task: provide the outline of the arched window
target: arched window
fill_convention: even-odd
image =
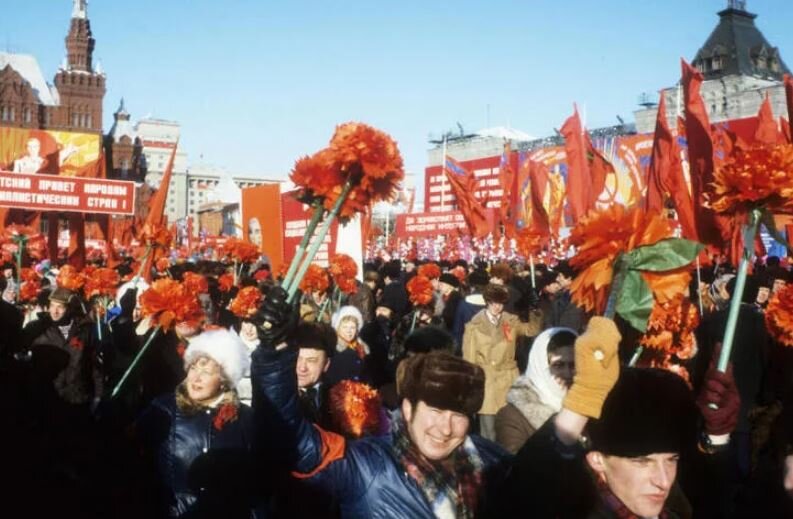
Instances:
[[[23,121],[26,123],[30,123],[32,120],[32,113],[30,108],[28,107],[24,107],[23,110]]]

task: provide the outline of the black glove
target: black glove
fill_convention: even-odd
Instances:
[[[121,309],[121,316],[131,319],[135,308],[137,303],[137,288],[132,287],[128,288],[119,301]]]
[[[267,294],[252,321],[256,324],[259,338],[262,344],[274,347],[284,343],[295,329],[299,321],[300,314],[299,312],[301,295],[299,291],[295,294],[294,303],[290,303],[287,292],[281,287],[273,287]]]
[[[530,288],[526,297],[527,302],[529,310],[535,310],[539,308],[540,303],[540,299],[538,291],[534,288]]]

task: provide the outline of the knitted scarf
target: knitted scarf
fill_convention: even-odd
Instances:
[[[414,479],[422,491],[433,510],[434,515],[440,519],[466,519],[473,518],[477,507],[477,498],[482,482],[483,462],[471,438],[467,436],[463,444],[454,451],[448,460],[441,462],[433,462],[424,457],[412,442],[405,427],[404,418],[400,415],[393,417],[393,446],[396,456],[408,475]]]
[[[618,519],[641,519],[639,516],[630,511],[624,503],[611,491],[606,482],[603,481],[598,478],[595,478],[597,483],[598,493],[607,510],[611,511]],[[662,510],[657,519],[669,519],[669,515],[666,510]]]

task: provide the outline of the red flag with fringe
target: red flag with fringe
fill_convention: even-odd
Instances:
[[[660,98],[650,165],[648,171],[646,206],[647,210],[665,211],[665,200],[671,199],[674,203],[684,238],[697,240],[697,231],[694,218],[694,210],[687,183],[684,178],[679,146],[676,138],[672,133],[667,122],[665,98],[662,93]]]
[[[591,177],[588,164],[582,126],[576,106],[574,104],[574,114],[566,120],[560,131],[565,140],[565,148],[567,160],[567,198],[573,220],[577,221],[585,215],[589,207],[591,194]]]
[[[449,182],[457,200],[457,207],[461,212],[471,233],[474,237],[481,238],[487,235],[491,231],[487,220],[485,210],[481,203],[475,198],[474,194],[477,186],[477,182],[473,173],[465,168],[452,158],[447,155],[443,170]]]

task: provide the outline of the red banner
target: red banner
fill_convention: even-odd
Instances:
[[[283,260],[287,265],[291,262],[302,239],[305,234],[314,210],[309,206],[298,201],[294,197],[294,191],[281,193],[281,204],[283,232],[282,230],[284,255]],[[315,257],[313,263],[326,268],[329,263],[329,256],[336,252],[336,242],[339,224],[335,219],[331,225],[330,230],[321,244]],[[315,232],[319,231],[323,223],[319,223]]]
[[[409,237],[433,237],[444,234],[449,235],[458,232],[464,235],[470,234],[462,213],[458,211],[449,211],[445,212],[437,212],[406,214],[400,214],[396,216],[395,235],[403,239]],[[495,222],[495,210],[491,208],[485,211],[490,230],[494,228]]]
[[[132,215],[134,212],[135,186],[134,182],[65,176],[46,175],[38,174],[32,175],[0,171],[0,206],[32,210]]]

